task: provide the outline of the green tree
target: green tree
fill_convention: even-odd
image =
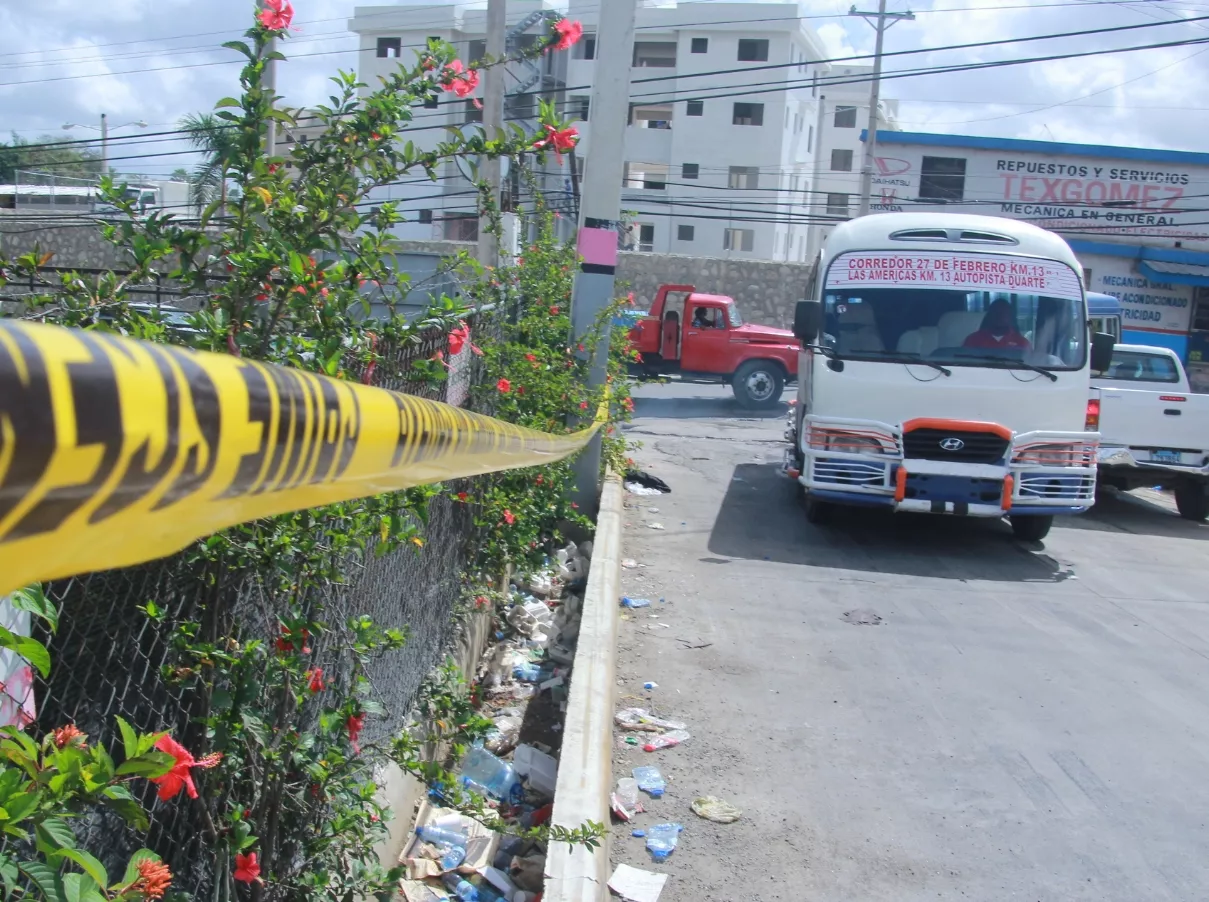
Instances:
[[[101,157],[99,152],[89,149],[84,145],[71,143],[69,139],[46,135],[30,140],[13,133],[9,142],[0,142],[0,183],[10,184],[16,182],[18,170],[45,170],[52,175],[77,178],[95,178],[101,175]]]
[[[189,114],[180,120],[179,127],[185,132],[190,143],[205,154],[188,179],[190,190],[190,203],[200,212],[216,199],[220,201],[218,212],[221,216],[226,207],[228,191],[227,172],[231,162],[239,151],[238,140],[232,127],[226,124],[213,113]]]

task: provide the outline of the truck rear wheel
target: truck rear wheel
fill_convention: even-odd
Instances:
[[[784,375],[779,365],[768,361],[755,360],[746,362],[737,369],[732,380],[732,388],[736,398],[742,406],[754,409],[767,409],[775,406],[780,400],[784,386]]]
[[[1033,542],[1039,542],[1046,537],[1052,526],[1054,516],[1044,515],[1027,515],[1009,517],[1011,527],[1016,538],[1022,541]]]
[[[1182,518],[1193,521],[1203,521],[1209,517],[1209,498],[1203,485],[1197,482],[1185,482],[1176,486],[1174,491],[1177,510]]]

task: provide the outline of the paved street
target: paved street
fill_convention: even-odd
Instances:
[[[1209,544],[1209,527],[1180,521],[1159,496],[1114,498],[1088,516],[1059,521],[1042,548],[1017,544],[1005,523],[848,511],[826,529],[808,526],[790,484],[778,476],[784,413],[753,419],[721,387],[672,385],[642,387],[630,436],[645,443],[634,455],[639,465],[670,483],[672,495],[629,498],[624,554],[646,566],[623,572],[623,591],[656,600],[621,624],[620,693],[626,706],[652,700],[662,715],[687,721],[693,738],[681,747],[650,754],[626,746],[615,751],[615,777],[638,764],[657,763],[674,782],[636,823],[683,822],[679,848],[667,862],[654,865],[629,826],[614,827],[614,859],[672,875],[660,902],[803,900],[1119,900],[1125,902],[1209,899]],[[705,822],[688,809],[694,797],[710,794],[739,805],[744,819],[728,826]],[[845,622],[844,613],[865,610],[884,618],[879,626]]]

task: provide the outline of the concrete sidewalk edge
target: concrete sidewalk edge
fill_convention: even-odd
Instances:
[[[602,492],[565,721],[552,819],[552,823],[572,829],[591,821],[608,826],[612,780],[612,721],[615,705],[616,661],[619,621],[618,600],[624,491],[620,477],[611,474],[605,481]],[[557,842],[551,843],[547,854],[544,902],[597,902],[608,897],[609,847],[607,833],[597,850]]]

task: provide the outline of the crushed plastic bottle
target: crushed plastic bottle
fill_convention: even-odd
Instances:
[[[658,798],[662,796],[666,788],[666,781],[657,767],[653,766],[642,766],[633,769],[632,775],[639,789],[648,793],[654,798]]]
[[[629,608],[640,608],[650,606],[652,602],[650,599],[640,598],[631,598],[627,596],[623,596],[621,600],[621,606]]]
[[[661,749],[675,747],[691,738],[689,733],[685,730],[673,730],[666,733],[654,736],[643,746],[644,751],[651,752]]]
[[[647,829],[646,846],[655,861],[665,861],[675,849],[677,844],[679,832],[683,830],[683,826],[677,823],[666,823],[652,826]]]
[[[417,827],[416,832],[423,841],[438,846],[455,847],[459,846],[464,848],[468,842],[468,838],[465,833],[452,829],[431,824],[427,824]]]
[[[626,809],[632,810],[638,805],[638,798],[639,786],[637,781],[633,778],[621,778],[618,782],[616,792],[617,798]]]
[[[543,679],[543,669],[538,665],[531,662],[522,662],[513,666],[513,676],[517,679],[526,682],[537,682]]]
[[[668,720],[656,717],[644,708],[625,708],[616,713],[614,719],[616,725],[625,730],[655,732],[660,729],[667,730],[686,730],[686,723]]]
[[[475,747],[471,749],[466,755],[461,768],[460,779],[462,784],[498,799],[518,802],[523,800],[524,794],[523,786],[512,766],[484,749]]]
[[[450,873],[445,875],[442,881],[448,890],[455,895],[460,902],[480,902],[480,895],[478,889],[467,880],[455,874]]]

